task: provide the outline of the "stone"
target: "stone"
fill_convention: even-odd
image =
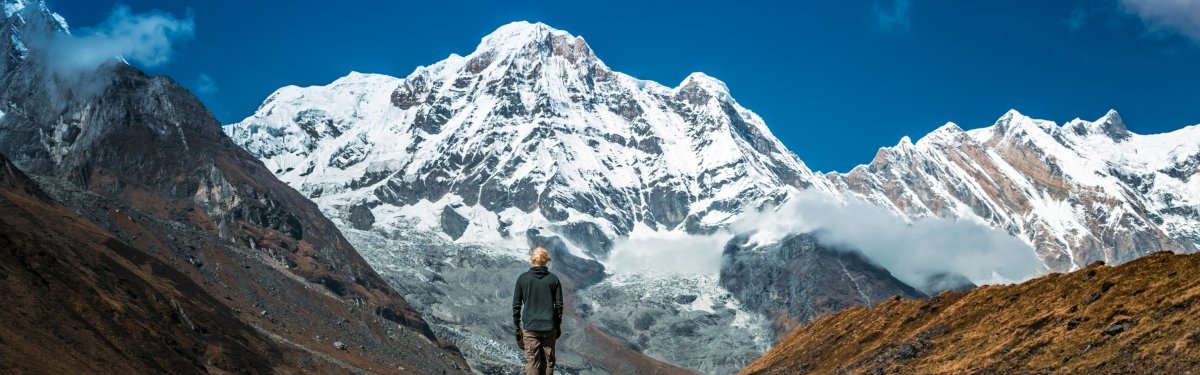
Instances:
[[[1116,335],[1121,333],[1129,327],[1129,323],[1122,322],[1120,323],[1116,323],[1110,326],[1104,330],[1104,334],[1111,336]]]
[[[449,206],[444,206],[441,214],[440,223],[443,231],[453,239],[458,239],[464,234],[469,222],[469,220],[460,214],[453,208]]]
[[[353,228],[360,230],[367,230],[371,229],[375,221],[375,218],[370,209],[370,207],[364,204],[360,204],[352,207],[350,210],[349,220]]]

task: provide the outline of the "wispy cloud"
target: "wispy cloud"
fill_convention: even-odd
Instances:
[[[49,61],[60,69],[77,70],[94,68],[108,60],[120,57],[129,62],[148,67],[161,65],[169,61],[173,52],[173,44],[179,40],[194,37],[194,22],[191,16],[181,19],[165,12],[155,11],[135,15],[128,6],[117,5],[104,22],[94,27],[81,29],[75,34],[57,33],[50,38],[48,47]]]
[[[690,234],[675,232],[657,232],[639,226],[626,238],[618,239],[614,245],[614,250],[605,262],[605,267],[615,273],[634,273],[650,271],[661,273],[692,275],[719,275],[722,258],[723,246],[734,236],[730,233],[722,232],[711,234]]]
[[[197,78],[193,86],[193,90],[200,95],[210,95],[215,93],[218,91],[218,87],[212,77],[207,74],[202,73]]]
[[[605,267],[615,273],[654,271],[667,273],[713,275],[720,272],[723,246],[736,233],[754,233],[750,241],[761,244],[774,243],[791,234],[814,233],[826,244],[860,252],[904,282],[924,291],[938,292],[937,277],[943,275],[960,275],[977,284],[1007,283],[1023,281],[1046,271],[1031,246],[1001,230],[967,219],[925,218],[909,222],[885,209],[857,198],[846,196],[840,201],[822,193],[804,190],[776,209],[742,214],[728,229],[709,234],[659,233],[639,227],[628,238],[617,240]]]
[[[1192,40],[1193,42],[1200,43],[1200,1],[1194,0],[1120,0],[1121,7],[1126,11],[1139,17],[1152,32],[1162,32],[1177,33]]]
[[[919,289],[936,292],[937,288],[930,284],[939,275],[962,275],[977,284],[1020,282],[1044,272],[1044,267],[1029,245],[1005,232],[968,219],[922,218],[909,223],[887,210],[857,198],[845,197],[846,202],[839,203],[822,194],[804,191],[776,210],[743,217],[733,226],[736,231],[756,231],[753,242],[770,243],[792,233],[815,232],[822,242],[858,251],[889,271],[898,279]]]
[[[911,0],[882,0],[872,3],[872,13],[877,26],[882,30],[887,31],[894,31],[907,32],[911,27]]]
[[[1072,10],[1065,21],[1064,21],[1071,32],[1076,32],[1083,28],[1087,20],[1088,14],[1087,8],[1082,6],[1078,6]]]

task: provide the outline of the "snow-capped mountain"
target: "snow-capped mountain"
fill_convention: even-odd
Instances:
[[[674,89],[613,71],[597,58],[583,39],[538,23],[517,22],[502,27],[483,39],[475,51],[465,57],[454,55],[403,78],[353,73],[324,87],[285,87],[270,96],[251,117],[225,128],[229,135],[264,161],[279,177],[317,201],[349,208],[364,204],[373,218],[355,220],[363,228],[390,215],[421,218],[426,227],[444,230],[451,238],[485,242],[520,237],[529,228],[544,227],[567,237],[575,245],[599,257],[611,250],[613,239],[629,234],[637,224],[658,230],[706,231],[724,223],[746,208],[784,200],[790,190],[812,188],[827,189],[825,178],[812,172],[770,133],[761,118],[736,103],[722,81],[694,72]]]
[[[780,203],[799,189],[831,191],[825,178],[813,172],[775,138],[759,117],[735,102],[722,82],[697,72],[672,89],[610,70],[582,39],[541,24],[516,22],[487,35],[474,52],[420,68],[405,78],[353,73],[325,87],[285,87],[270,96],[253,116],[225,128],[227,133],[285,181],[319,203],[382,274],[432,321],[434,328],[464,350],[473,368],[513,371],[502,311],[478,307],[504,304],[504,277],[528,264],[522,258],[528,244],[547,245],[579,298],[568,312],[568,340],[562,343],[564,368],[617,373],[662,369],[662,361],[706,372],[735,372],[774,339],[766,318],[735,303],[712,274],[685,280],[633,273],[622,275],[622,287],[615,288],[601,263],[621,237],[646,232],[705,233],[727,223],[746,209]],[[614,340],[634,342],[629,350],[605,353],[594,348]]]
[[[1159,250],[1194,252],[1200,240],[1200,179],[1193,179],[1200,165],[1200,126],[1192,126],[1165,134],[1140,135],[1129,132],[1120,116],[1113,110],[1096,121],[1073,120],[1060,126],[1050,121],[1033,119],[1011,110],[990,127],[964,131],[951,122],[913,143],[906,137],[897,146],[881,149],[872,162],[844,174],[827,174],[833,185],[913,219],[929,216],[958,217],[979,220],[1030,242],[1051,271],[1076,270],[1096,260],[1119,264]]]
[[[1129,132],[1115,111],[1094,122],[1075,120],[1061,126],[1010,111],[992,126],[966,132],[951,122],[914,143],[906,138],[894,147],[880,149],[874,160],[847,173],[814,174],[770,132],[759,116],[737,104],[721,81],[695,72],[673,89],[610,70],[581,39],[543,24],[519,22],[504,26],[483,39],[475,51],[465,57],[455,55],[401,78],[355,72],[326,86],[285,87],[270,96],[251,117],[225,128],[230,136],[264,161],[280,178],[326,206],[347,210],[358,228],[415,217],[426,227],[467,242],[519,241],[528,228],[546,228],[565,237],[584,252],[602,258],[611,250],[614,239],[630,234],[636,224],[654,229],[705,232],[728,222],[745,209],[783,201],[792,191],[805,189],[850,192],[914,220],[925,216],[962,217],[987,223],[1028,241],[1051,270],[1072,270],[1097,259],[1117,264],[1156,250],[1194,251],[1200,238],[1200,189],[1191,178],[1200,166],[1200,131],[1195,126],[1164,134],[1140,135]]]
[[[950,123],[913,144],[907,137],[896,147],[881,149],[875,160],[848,173],[816,174],[769,132],[763,120],[734,100],[722,82],[697,72],[672,88],[610,70],[580,38],[539,23],[516,22],[494,31],[466,56],[454,55],[402,78],[354,72],[325,86],[279,88],[251,116],[224,128],[229,137],[255,155],[281,179],[317,202],[377,270],[429,318],[434,329],[463,348],[474,369],[513,370],[503,311],[482,307],[504,304],[506,276],[525,267],[524,252],[530,243],[549,247],[578,298],[568,310],[571,327],[562,346],[567,369],[628,372],[619,364],[650,359],[641,371],[665,362],[707,372],[733,372],[752,358],[743,351],[770,340],[757,332],[779,333],[817,315],[856,304],[873,304],[893,295],[921,295],[871,262],[815,242],[809,235],[786,236],[778,243],[726,243],[720,274],[687,277],[616,273],[604,263],[620,240],[655,233],[706,235],[736,221],[742,213],[783,203],[806,189],[838,201],[859,196],[913,222],[925,217],[961,218],[999,228],[1030,243],[1051,271],[1078,268],[1093,260],[1120,262],[1161,249],[1195,251],[1200,183],[1191,179],[1200,164],[1200,126],[1147,137],[1128,132],[1115,112],[1093,123],[1077,120],[1061,126],[1010,112],[993,126],[967,132]],[[595,351],[595,343],[627,340],[629,350],[615,354]]]

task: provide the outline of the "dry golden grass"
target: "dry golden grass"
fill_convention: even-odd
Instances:
[[[779,344],[740,373],[745,374],[798,374],[802,373],[891,374],[896,373],[929,374],[1056,373],[1073,374],[1111,373],[1200,374],[1200,254],[1179,255],[1156,253],[1114,268],[1096,264],[1069,274],[1055,273],[1016,285],[982,287],[968,292],[944,293],[926,300],[905,300],[893,299],[869,309],[857,307],[825,315],[787,335]]]

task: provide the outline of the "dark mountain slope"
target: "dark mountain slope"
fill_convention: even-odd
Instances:
[[[0,153],[12,159],[14,165],[32,175],[47,194],[132,246],[153,256],[232,310],[239,321],[257,328],[278,345],[298,346],[312,352],[305,361],[328,357],[362,370],[442,373],[464,371],[467,365],[455,348],[438,340],[420,316],[362,260],[355,250],[309,200],[278,180],[250,155],[227,139],[218,123],[196,98],[167,77],[150,77],[122,62],[112,61],[99,67],[65,72],[56,69],[37,44],[64,31],[41,2],[27,2],[25,8],[0,21],[2,71],[0,75]],[[120,346],[127,343],[120,337],[98,335]],[[27,50],[7,41],[21,41]]]
[[[203,373],[219,370],[233,372],[265,373],[275,369],[301,370],[287,365],[287,360],[299,358],[301,350],[281,347],[233,316],[234,312],[184,275],[151,256],[123,242],[68,209],[55,203],[6,159],[0,158],[0,245],[0,321],[0,367],[6,371],[44,373]],[[333,367],[329,362],[313,361],[309,370]]]

